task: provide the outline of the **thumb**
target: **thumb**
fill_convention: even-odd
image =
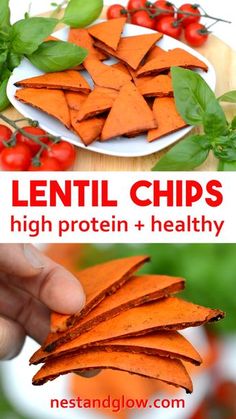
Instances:
[[[35,256],[37,255],[30,251],[30,247],[26,245],[22,244],[0,244],[0,271],[11,276],[12,275],[20,277],[32,277],[38,275],[40,271],[43,267],[43,264],[40,259]]]

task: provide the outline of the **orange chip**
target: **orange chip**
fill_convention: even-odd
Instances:
[[[157,379],[178,387],[182,387],[189,393],[191,393],[193,389],[191,380],[184,366],[181,361],[174,359],[169,359],[161,357],[141,354],[135,354],[112,352],[104,354],[104,352],[89,352],[84,354],[74,355],[68,358],[67,358],[50,361],[42,367],[38,373],[33,377],[33,385],[41,385],[50,380],[54,380],[57,376],[73,372],[82,372],[97,368],[102,369],[106,369],[108,368],[118,370],[127,371],[133,374],[137,374],[146,377]]]
[[[117,58],[128,65],[135,70],[139,67],[140,63],[155,43],[161,39],[163,35],[159,33],[152,34],[133,36],[129,37],[125,37],[121,38],[118,49],[115,52],[113,49],[106,46],[102,43],[98,41],[95,44],[98,48],[109,55],[113,56]]]
[[[176,108],[175,101],[173,98],[164,97],[156,99],[153,106],[153,110],[154,116],[157,122],[158,126],[156,129],[149,130],[148,135],[148,141],[151,142],[160,138],[166,135],[177,131],[187,126],[187,124],[182,118],[179,114]],[[165,115],[165,117],[162,116]]]
[[[120,90],[121,87],[132,79],[131,76],[111,66],[105,64],[101,62],[96,59],[92,58],[85,60],[84,65],[94,82],[97,86],[109,88],[117,90]]]
[[[199,354],[189,341],[182,335],[176,331],[167,331],[163,332],[158,332],[142,336],[126,338],[116,339],[110,342],[97,344],[93,349],[112,351],[123,351],[133,353],[144,353],[148,355],[155,355],[179,359],[197,365],[201,365],[202,360]]]
[[[50,353],[40,349],[35,353],[31,359],[31,363],[38,363],[80,350],[99,344],[108,342],[117,338],[140,336],[162,330],[179,330],[190,327],[199,326],[208,322],[222,319],[224,315],[223,311],[209,309],[174,297],[170,297],[159,301],[136,307],[121,313],[117,316],[99,324],[89,331],[84,333],[71,341],[67,342],[60,346]]]
[[[82,28],[70,28],[68,41],[86,49],[89,51],[89,56],[88,54],[87,58],[93,56],[99,60],[103,60],[107,58],[107,55],[93,47],[93,40],[86,29]]]
[[[131,278],[133,273],[139,269],[143,264],[149,260],[149,257],[145,256],[135,256],[126,258],[117,259],[87,268],[87,269],[78,272],[78,279],[81,283],[84,289],[86,296],[86,304],[82,311],[73,316],[68,316],[55,313],[52,319],[51,327],[52,331],[63,330],[68,326],[75,324],[86,315],[108,295],[112,294]]]
[[[73,110],[79,111],[84,103],[88,96],[86,94],[77,92],[70,92],[66,91],[65,94],[65,95],[69,108]]]
[[[65,342],[66,342],[75,338],[81,334],[91,329],[96,325],[108,319],[116,316],[122,312],[134,307],[138,306],[151,301],[154,301],[180,291],[184,289],[184,281],[182,278],[154,275],[144,275],[142,276],[133,277],[118,290],[113,294],[108,296],[79,322],[75,327],[69,328],[67,333],[63,332],[52,335],[47,340],[47,344],[53,345],[54,348]]]
[[[158,58],[162,53],[167,52],[160,47],[156,45],[155,45],[146,56],[145,59],[145,63],[147,63],[147,62],[152,60],[153,59]]]
[[[81,121],[92,117],[110,110],[118,94],[117,90],[96,86],[93,91],[92,91],[83,104],[78,114],[78,120]]]
[[[64,92],[60,90],[41,89],[29,88],[24,88],[22,89],[18,89],[15,94],[16,99],[26,104],[34,107],[56,118],[68,128],[71,126],[70,121],[70,117],[69,110],[65,96]]]
[[[156,128],[157,125],[152,112],[148,105],[133,83],[127,83],[120,91],[108,116],[102,132],[101,139],[103,141],[119,136],[136,133],[137,134],[144,132],[152,128]]]
[[[205,71],[209,70],[208,69],[207,65],[202,61],[185,50],[177,48],[166,52],[166,51],[162,53],[156,58],[148,62],[142,67],[138,70],[137,74],[138,78],[140,76],[153,75],[151,76],[157,75],[162,72],[167,71],[173,66],[177,66],[192,69],[199,68]]]
[[[125,73],[130,76],[131,75],[132,77],[132,75],[128,68],[127,67],[127,66],[120,62],[115,63],[110,66],[124,72]]]
[[[72,70],[68,70],[62,72],[48,73],[38,76],[22,80],[15,83],[16,86],[25,87],[39,88],[58,89],[73,91],[77,91],[85,93],[90,93],[91,89],[89,85],[85,79],[78,71]]]
[[[76,110],[70,109],[71,124],[74,131],[80,138],[84,144],[85,146],[89,146],[91,144],[95,141],[100,139],[101,133],[105,122],[105,118],[91,118],[91,119],[79,122],[78,119],[78,111]]]
[[[142,82],[143,83],[140,83],[138,88],[139,88],[140,93],[144,96],[151,97],[164,97],[169,96],[173,97],[173,88],[171,78],[167,75],[159,75],[155,77],[146,81],[145,82],[145,78],[141,78]],[[141,79],[136,79],[139,80]]]
[[[126,22],[126,17],[122,17],[120,18],[114,19],[99,23],[88,28],[88,30],[89,34],[93,36],[95,38],[114,50],[116,50],[119,44],[121,36],[122,33]]]

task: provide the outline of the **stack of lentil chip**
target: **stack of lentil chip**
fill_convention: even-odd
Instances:
[[[135,275],[135,273],[149,258],[145,256],[136,256],[128,258],[113,260],[78,272],[78,278],[84,288],[87,297],[85,306],[80,313],[70,316],[53,313],[51,319],[51,331],[44,345],[32,357],[30,361],[33,364],[45,363],[33,379],[33,385],[40,385],[61,375],[73,372],[82,372],[98,368],[120,370],[146,377],[159,380],[177,387],[182,387],[188,392],[193,392],[192,382],[186,367],[188,363],[200,365],[202,361],[200,356],[194,347],[179,331],[189,327],[194,327],[222,319],[225,314],[219,310],[214,310],[190,303],[173,295],[184,289],[185,282],[182,278],[159,275]]]

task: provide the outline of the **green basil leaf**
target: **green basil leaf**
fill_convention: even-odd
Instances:
[[[18,67],[21,62],[22,59],[22,55],[12,52],[14,51],[9,51],[7,59],[8,68],[12,71],[17,67]]]
[[[231,122],[231,128],[234,130],[236,130],[236,115]]]
[[[186,171],[191,170],[201,165],[206,159],[209,153],[211,146],[210,140],[207,136],[195,135],[187,138],[181,141],[173,147],[170,151],[165,154],[155,166],[152,170],[155,171]]]
[[[203,124],[205,133],[211,135],[212,138],[216,138],[217,136],[225,134],[227,132],[228,126],[224,113],[221,107],[218,108],[216,107],[214,112],[210,112],[206,111],[206,112],[203,116]]]
[[[1,52],[0,55],[0,71],[2,71],[3,67],[5,64],[7,60],[8,52],[9,51],[5,50]]]
[[[33,17],[32,18],[24,19],[17,22],[13,25],[12,44],[12,48],[15,53],[22,54],[32,54],[45,39],[47,37],[51,34],[58,22],[58,20],[53,18]]]
[[[10,103],[7,96],[6,92],[7,82],[8,84],[8,79],[5,79],[0,85],[0,112],[6,109],[10,104]]]
[[[39,48],[32,54],[27,56],[27,57],[33,65],[45,72],[61,71],[72,68],[82,63],[87,56],[88,53],[86,49],[79,47],[74,44],[62,41],[49,41],[41,44]]]
[[[10,26],[10,15],[9,0],[1,0],[0,3],[0,27],[1,29],[7,26]]]
[[[236,161],[233,161],[229,162],[220,160],[218,167],[218,171],[236,171]]]
[[[213,151],[215,156],[223,161],[229,162],[236,161],[236,147],[235,149],[233,142],[232,144],[228,144],[225,146],[221,147],[213,147]]]
[[[228,102],[232,103],[236,103],[236,90],[232,90],[234,91],[230,91],[224,94],[218,98],[218,101]]]
[[[62,21],[72,27],[77,28],[86,27],[94,21],[99,17],[102,11],[103,7],[103,0],[70,0],[65,10],[65,13]]]
[[[198,125],[204,123],[204,117],[208,119],[207,126],[207,131],[209,127],[209,120],[213,114],[217,114],[218,125],[221,118],[222,127],[227,127],[227,122],[224,114],[213,92],[202,77],[199,74],[192,71],[177,67],[171,67],[171,73],[176,105],[179,112],[184,120],[191,125]],[[214,121],[212,121],[212,129],[213,127]],[[206,113],[209,117],[205,117]]]

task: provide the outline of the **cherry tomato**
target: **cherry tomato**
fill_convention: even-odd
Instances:
[[[110,6],[107,11],[107,19],[113,19],[122,17],[126,16],[126,10],[122,5],[118,4],[113,4],[115,5]]]
[[[25,144],[21,144],[19,143],[14,146],[10,147],[6,147],[2,152],[0,156],[0,163],[2,170],[9,171],[26,171],[31,163],[32,155],[30,148]]]
[[[188,4],[183,4],[178,10],[177,20],[181,19],[183,27],[185,27],[190,24],[193,23],[199,22],[200,18],[201,18],[200,14],[200,10],[199,10],[197,5],[190,4],[186,3]],[[185,15],[180,11],[188,13],[194,13],[194,15]]]
[[[128,10],[138,9],[146,7],[147,3],[147,0],[129,0],[127,7]]]
[[[32,162],[28,170],[31,171],[60,171],[61,169],[60,163],[55,158],[51,157],[41,157],[39,161],[40,164],[38,165],[34,165]]]
[[[73,165],[75,161],[76,155],[75,147],[71,144],[65,141],[60,141],[60,142],[50,145],[50,147],[42,153],[42,157],[46,157],[55,158],[59,163],[62,171],[63,170],[68,170]]]
[[[16,139],[17,143],[22,143],[28,145],[31,150],[33,156],[35,156],[40,149],[41,148],[40,144],[37,143],[31,139],[18,132],[16,136]],[[26,126],[22,128],[28,133],[32,135],[38,135],[36,136],[46,135],[46,132],[40,128],[31,126]],[[43,137],[38,139],[42,142],[46,144],[50,141],[48,137]]]
[[[157,21],[156,26],[156,30],[171,37],[178,39],[180,38],[182,30],[182,26],[181,25],[174,17],[170,16],[166,16]]]
[[[11,140],[10,139],[12,135],[12,130],[6,126],[1,124],[0,125],[0,153],[5,147],[3,143],[5,141]]]
[[[139,26],[146,27],[151,29],[155,29],[155,23],[156,25],[155,19],[150,17],[147,11],[138,11],[133,14],[131,19],[131,23]]]
[[[209,34],[205,26],[199,23],[192,23],[185,28],[185,38],[186,40],[189,44],[190,45],[194,47],[198,47],[202,45],[207,41]]]
[[[174,16],[175,12],[175,10],[171,2],[164,0],[158,0],[152,5],[162,10],[158,11],[159,14],[156,17],[157,21],[158,20],[166,16]],[[153,13],[157,13],[156,9],[153,7],[151,7],[151,9]]]

